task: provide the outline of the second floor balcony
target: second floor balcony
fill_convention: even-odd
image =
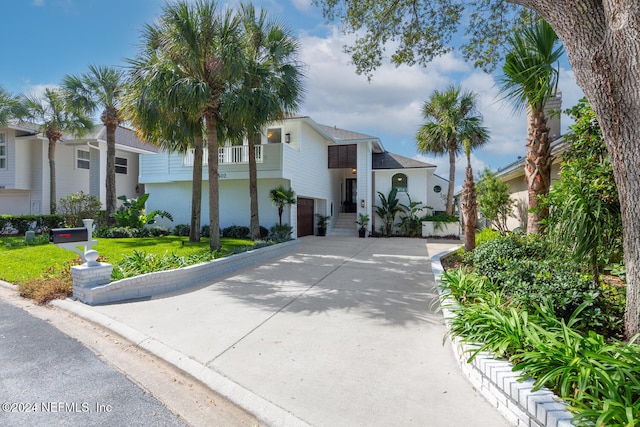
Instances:
[[[241,146],[227,146],[218,148],[218,160],[220,165],[227,164],[248,164],[249,158],[249,148],[246,144]],[[194,158],[194,149],[190,149],[183,155],[183,166],[193,166]],[[255,153],[256,163],[263,163],[263,145],[255,145]],[[203,155],[203,164],[208,164],[208,149],[205,148]]]

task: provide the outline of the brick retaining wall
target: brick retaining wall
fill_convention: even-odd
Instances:
[[[203,283],[282,255],[294,250],[299,246],[299,240],[294,240],[245,252],[199,264],[178,269],[149,273],[97,286],[77,286],[74,278],[74,297],[87,304],[92,305],[146,298],[160,294],[175,291]]]

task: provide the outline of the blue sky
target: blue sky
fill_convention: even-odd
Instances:
[[[458,84],[479,94],[480,110],[491,133],[492,140],[485,148],[474,151],[472,165],[478,174],[486,165],[494,170],[507,165],[525,153],[526,119],[523,113],[514,115],[510,106],[497,98],[494,77],[472,68],[456,54],[450,54],[434,61],[426,68],[384,65],[375,73],[370,83],[364,76],[358,76],[341,47],[351,39],[333,26],[325,23],[318,8],[312,5],[310,0],[268,0],[255,3],[266,8],[271,16],[281,19],[299,39],[301,46],[301,59],[307,66],[306,96],[299,113],[309,116],[320,123],[380,137],[386,149],[392,152],[438,165],[437,174],[448,177],[448,162],[446,158],[420,155],[416,150],[415,133],[422,121],[420,107],[435,89],[442,90],[450,84]],[[3,18],[3,36],[0,47],[4,60],[0,70],[0,86],[13,93],[41,92],[44,87],[59,84],[65,75],[84,73],[89,64],[116,66],[125,66],[125,59],[137,55],[142,27],[157,18],[165,0],[0,0],[0,14]],[[565,60],[561,70],[560,90],[563,94],[563,109],[573,106],[582,95]],[[465,162],[462,158],[457,163],[456,187],[461,186]],[[570,120],[563,116],[562,127],[565,131]]]

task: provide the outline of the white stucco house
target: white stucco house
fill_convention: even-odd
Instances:
[[[380,138],[317,123],[307,116],[295,116],[267,126],[259,137],[261,143],[256,149],[260,224],[268,228],[278,222],[278,210],[270,203],[269,192],[280,184],[295,191],[298,202],[285,210],[282,221],[291,225],[294,231],[293,238],[314,234],[316,230],[315,214],[331,215],[328,233],[356,235],[357,227],[355,221],[358,213],[368,214],[372,220],[368,228],[377,230],[374,205],[379,203],[377,191],[387,195],[393,186],[398,187],[400,200],[407,204],[409,194],[413,201],[420,201],[436,210],[444,210],[448,181],[433,174],[436,166],[386,152]],[[172,224],[164,220],[159,224],[168,226],[190,223],[191,186],[193,162],[192,152],[185,154],[165,152],[157,154],[144,154],[140,156],[140,181],[150,195],[146,210],[166,210],[175,218]],[[228,144],[218,149],[220,196],[220,228],[232,225],[249,225],[250,219],[247,152],[247,141],[242,145],[232,146]],[[208,175],[205,165],[202,199],[202,223],[206,225],[208,218]]]
[[[21,122],[8,125],[0,130],[0,214],[17,215],[37,215],[50,213],[48,139],[38,131],[38,126],[28,123]],[[104,207],[106,200],[106,128],[102,125],[96,125],[90,133],[81,139],[76,139],[66,134],[56,147],[56,189],[58,198],[82,191],[99,197]],[[158,148],[140,141],[132,130],[120,126],[116,132],[116,192],[118,196],[136,197],[144,193],[144,188],[138,183],[140,154],[158,152]]]

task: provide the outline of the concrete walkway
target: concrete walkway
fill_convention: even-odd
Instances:
[[[108,327],[197,377],[251,412],[268,425],[365,426],[509,426],[508,422],[475,391],[456,366],[450,346],[442,344],[446,329],[434,303],[437,299],[427,251],[433,255],[454,246],[445,242],[428,243],[423,239],[368,239],[332,237],[305,237],[298,251],[187,292],[144,301],[91,307],[69,300],[56,302],[58,306]]]

